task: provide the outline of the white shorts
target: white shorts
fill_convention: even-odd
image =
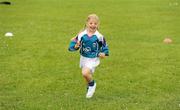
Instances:
[[[80,59],[80,68],[82,68],[86,67],[90,69],[92,74],[93,72],[94,74],[95,69],[100,63],[100,59],[98,57],[94,58],[89,58],[81,56]]]

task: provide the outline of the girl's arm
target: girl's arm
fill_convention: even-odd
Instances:
[[[102,42],[101,40],[100,42],[101,46],[99,56],[104,58],[105,56],[109,56],[109,50],[108,46],[104,37],[103,38]]]
[[[79,49],[79,46],[80,44],[78,40],[78,36],[74,37],[73,37],[70,42],[68,50],[71,51],[75,51]]]

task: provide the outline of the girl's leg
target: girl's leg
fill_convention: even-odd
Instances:
[[[85,79],[87,83],[89,83],[93,80],[91,70],[89,68],[85,67],[82,69],[82,74]]]
[[[91,72],[93,71],[88,68],[83,68],[82,71],[83,76],[87,82],[87,88],[88,86],[87,91],[88,89],[86,96],[86,98],[91,98],[92,97],[94,93],[96,88],[96,84],[92,77],[92,73]]]

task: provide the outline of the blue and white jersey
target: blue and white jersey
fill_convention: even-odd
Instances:
[[[98,57],[98,55],[100,52],[105,53],[106,56],[110,55],[109,54],[109,50],[107,45],[105,39],[102,34],[101,34],[97,31],[91,36],[89,37],[87,34],[87,30],[85,30],[79,34],[73,41],[71,41],[69,49],[71,51],[77,50],[74,47],[75,44],[77,44],[75,43],[79,41],[81,45],[80,46],[80,54],[85,57],[92,58]]]

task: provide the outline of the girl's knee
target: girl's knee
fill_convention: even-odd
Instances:
[[[88,68],[83,68],[82,71],[82,75],[85,76],[89,75],[90,73],[90,69]]]

